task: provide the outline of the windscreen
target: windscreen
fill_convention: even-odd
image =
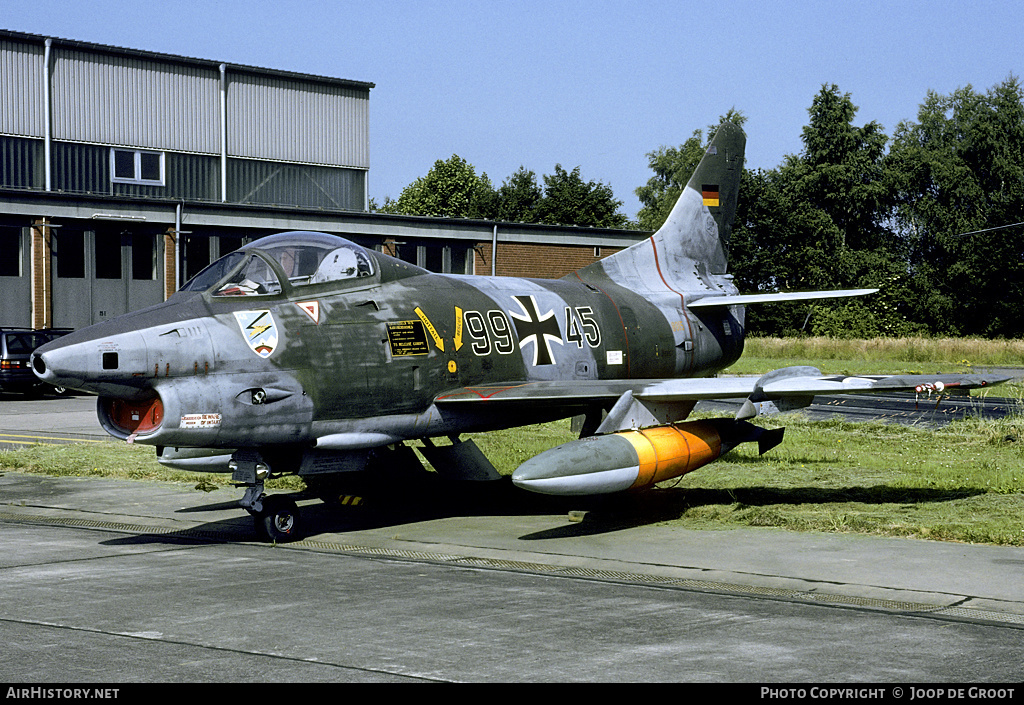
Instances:
[[[277,294],[282,291],[282,284],[268,260],[279,266],[290,286],[295,287],[369,277],[374,274],[373,260],[365,248],[339,237],[318,232],[296,231],[277,234],[256,240],[217,260],[182,287],[182,291],[205,291],[214,288],[213,295],[222,296]]]

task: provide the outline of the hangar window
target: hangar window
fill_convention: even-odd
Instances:
[[[11,227],[0,227],[0,252],[4,252],[6,256],[0,259],[0,276],[17,277],[22,276],[22,236],[19,229]]]
[[[165,186],[164,154],[160,152],[154,152],[113,148],[111,152],[111,180],[115,183],[124,183],[154,185]]]

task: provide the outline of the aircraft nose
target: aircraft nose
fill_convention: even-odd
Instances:
[[[49,384],[104,395],[128,397],[137,396],[142,380],[131,372],[145,369],[147,350],[142,336],[134,332],[130,332],[98,338],[73,334],[51,342],[37,349],[31,357],[31,366],[34,373],[39,379]]]
[[[74,369],[82,366],[74,364],[75,352],[66,347],[58,347],[49,351],[50,344],[38,349],[32,354],[30,362],[34,374],[41,380],[50,384],[71,387],[75,387],[74,383],[83,381],[82,375],[73,374]]]

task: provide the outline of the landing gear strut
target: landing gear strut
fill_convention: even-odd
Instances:
[[[246,487],[245,494],[238,504],[253,517],[255,530],[261,539],[272,542],[285,542],[297,540],[300,523],[298,506],[291,498],[279,495],[267,496],[264,491],[264,481],[270,476],[270,469],[257,451],[241,450],[234,452],[230,465],[232,472],[232,479],[237,485]]]

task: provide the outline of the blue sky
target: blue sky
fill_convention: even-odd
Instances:
[[[747,167],[772,168],[802,147],[800,137],[811,101],[822,85],[834,83],[860,107],[855,124],[878,121],[890,136],[899,120],[913,120],[929,89],[945,94],[969,84],[981,92],[1022,71],[1024,12],[1011,0],[923,0],[844,3],[804,0],[632,1],[590,0],[362,1],[214,0],[195,2],[3,0],[0,28],[227,62],[372,82],[370,196],[381,202],[427,172],[435,161],[459,154],[498,185],[522,165],[540,175],[580,166],[582,178],[609,184],[631,219],[640,207],[633,191],[651,177],[646,154],[661,146],[678,145],[733,107],[747,114]]]

